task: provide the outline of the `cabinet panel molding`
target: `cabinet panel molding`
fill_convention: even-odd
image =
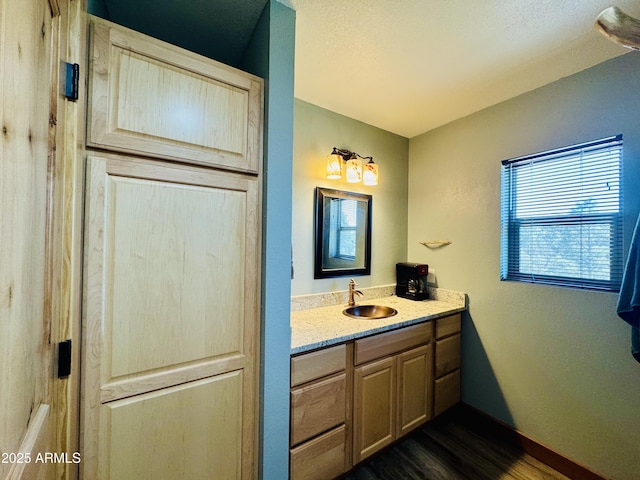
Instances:
[[[246,227],[246,192],[204,187],[109,175],[107,179],[106,232],[105,253],[107,273],[104,326],[106,351],[103,374],[105,383],[115,379],[191,362],[242,353],[243,298]],[[229,272],[229,276],[214,273],[219,271]],[[147,333],[153,325],[154,335]]]

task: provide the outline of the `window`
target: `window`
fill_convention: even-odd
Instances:
[[[331,221],[333,225],[331,230],[332,234],[330,240],[330,251],[332,257],[350,260],[354,260],[356,256],[357,211],[357,201],[352,199],[336,199],[331,205]]]
[[[503,161],[501,182],[501,279],[600,290],[619,291],[623,266],[622,224],[622,135],[617,136],[547,152]]]

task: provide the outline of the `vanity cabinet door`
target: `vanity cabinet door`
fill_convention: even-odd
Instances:
[[[454,371],[440,378],[436,379],[435,384],[434,417],[442,413],[460,401],[460,370],[454,370]]]
[[[425,422],[431,418],[432,352],[431,344],[427,344],[414,349],[362,365],[356,368],[354,374],[354,463],[361,461]]]
[[[262,79],[228,66],[150,37],[97,18],[91,18],[91,35],[87,137],[87,146],[251,173],[260,172],[262,151]]]
[[[354,464],[360,461],[388,445],[395,439],[396,392],[396,357],[388,357],[357,367],[354,372],[354,417],[353,422],[354,452]]]
[[[397,428],[397,437],[400,437],[422,424],[431,418],[432,390],[432,376],[431,372],[432,358],[432,349],[430,344],[398,355],[398,405]]]
[[[443,339],[436,342],[436,354],[435,375],[437,379],[448,373],[460,368],[460,363],[461,337],[459,333]]]
[[[355,340],[354,362],[356,366],[354,371],[353,432],[354,464],[364,459],[388,445],[396,439],[430,419],[432,408],[432,371],[433,367],[432,342],[432,323],[423,323]]]

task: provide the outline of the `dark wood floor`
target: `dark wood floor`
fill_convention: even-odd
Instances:
[[[564,479],[568,478],[532,457],[523,453],[517,445],[475,425],[469,423],[459,416],[449,414],[435,420],[371,459],[365,464],[348,474],[344,480],[401,480],[406,479],[427,480],[456,480],[460,479],[477,480],[515,479],[521,480]]]

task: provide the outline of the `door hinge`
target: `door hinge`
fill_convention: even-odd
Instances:
[[[57,374],[58,378],[62,378],[70,376],[71,371],[71,361],[72,357],[71,353],[72,349],[72,342],[71,338],[66,340],[58,343],[58,363]]]
[[[78,99],[79,87],[79,64],[76,63],[72,64],[65,62],[65,75],[64,92],[65,96],[68,100],[75,101]]]

